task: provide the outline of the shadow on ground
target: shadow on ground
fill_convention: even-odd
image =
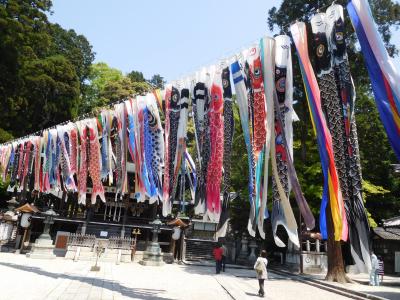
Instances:
[[[86,283],[94,286],[111,290],[111,291],[118,290],[120,291],[121,295],[134,298],[148,300],[173,300],[169,298],[157,296],[157,294],[165,292],[165,290],[149,289],[137,289],[129,288],[115,281],[100,278],[80,276],[76,275],[56,273],[49,272],[37,267],[30,267],[11,263],[1,262],[0,261],[0,265],[7,267],[29,272],[36,273],[34,274],[50,277],[56,279],[60,278],[63,279],[68,279]]]

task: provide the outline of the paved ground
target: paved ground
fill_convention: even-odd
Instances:
[[[369,295],[368,299],[374,299],[374,298],[370,296],[375,296],[375,299],[383,299],[400,300],[400,276],[391,276],[385,275],[383,284],[379,287],[373,286],[369,286],[369,274],[346,274],[355,282],[350,284],[342,284],[331,282],[326,282],[324,279],[326,274],[312,274],[314,275],[307,274],[300,277],[295,274],[291,273],[291,279],[308,282],[312,284],[315,282],[319,285],[323,285],[329,288],[337,289],[344,292],[351,291]],[[245,269],[241,269],[234,271],[230,271],[237,277],[241,277],[246,278],[255,276],[254,271]],[[276,273],[270,272],[270,281],[275,281],[278,276]],[[275,287],[279,287],[279,284],[270,284],[271,286],[272,295],[281,295],[278,293],[274,293],[273,290]],[[280,269],[279,265],[275,265],[274,268],[279,271],[279,270],[287,272],[287,269]],[[207,261],[202,261],[202,265],[212,265]],[[242,286],[240,285],[246,281],[241,281],[237,286]],[[286,281],[290,279],[284,276]],[[278,282],[285,282],[280,279]],[[296,286],[296,284],[291,284],[291,286]],[[312,295],[310,299],[315,299]],[[283,289],[287,289],[285,285]],[[308,287],[306,291],[310,290]],[[312,279],[311,283],[309,279]],[[254,280],[251,280],[252,283]]]
[[[343,287],[355,291],[361,292],[380,297],[393,300],[400,300],[400,277],[388,276],[384,276],[384,280],[382,286],[369,286],[369,274],[347,274],[354,282],[353,284],[346,284],[344,285],[336,283],[329,283],[334,286]],[[321,281],[325,278],[325,274],[321,274],[317,275],[309,275],[307,276]]]
[[[113,299],[146,299],[165,300],[169,299],[200,300],[215,299],[219,300],[232,299],[259,299],[257,295],[257,281],[249,276],[254,276],[254,270],[229,270],[225,274],[213,275],[214,269],[205,267],[178,265],[166,265],[162,267],[145,267],[135,263],[116,265],[112,263],[101,263],[101,272],[90,272],[91,262],[73,262],[59,258],[54,260],[39,260],[27,258],[21,255],[0,253],[0,299],[8,300],[71,299],[75,300],[86,299],[106,300]],[[346,298],[294,280],[270,272],[270,279],[266,284],[267,295],[266,299],[277,299],[284,300],[288,299],[327,300],[331,299],[340,300]]]

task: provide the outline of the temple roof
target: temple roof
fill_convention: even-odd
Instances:
[[[386,220],[383,220],[383,227],[396,227],[400,228],[400,216],[396,216],[398,217],[394,217]]]
[[[386,240],[399,240],[400,242],[400,228],[389,228],[379,227],[375,227],[374,229],[373,227],[373,232],[379,237]]]
[[[28,203],[25,204],[15,209],[17,211],[19,211],[25,213],[36,213],[40,211],[36,208],[37,207]]]

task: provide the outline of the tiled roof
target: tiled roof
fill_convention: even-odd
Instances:
[[[373,229],[374,233],[381,238],[387,240],[399,240],[400,242],[400,228],[390,228],[376,227],[374,228]]]
[[[400,229],[400,216],[392,218],[391,218],[383,221],[384,228],[385,227],[399,227]]]

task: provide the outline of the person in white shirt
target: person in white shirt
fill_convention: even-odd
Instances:
[[[379,262],[377,257],[372,251],[371,260],[371,267],[372,265],[370,276],[370,285],[377,286],[379,286],[379,276],[378,278]]]
[[[255,263],[254,268],[255,269],[257,274],[257,278],[259,282],[259,290],[258,294],[260,297],[264,297],[265,293],[264,288],[264,282],[267,278],[268,280],[267,268],[268,260],[266,259],[267,253],[265,250],[261,250],[260,257],[258,257]]]

